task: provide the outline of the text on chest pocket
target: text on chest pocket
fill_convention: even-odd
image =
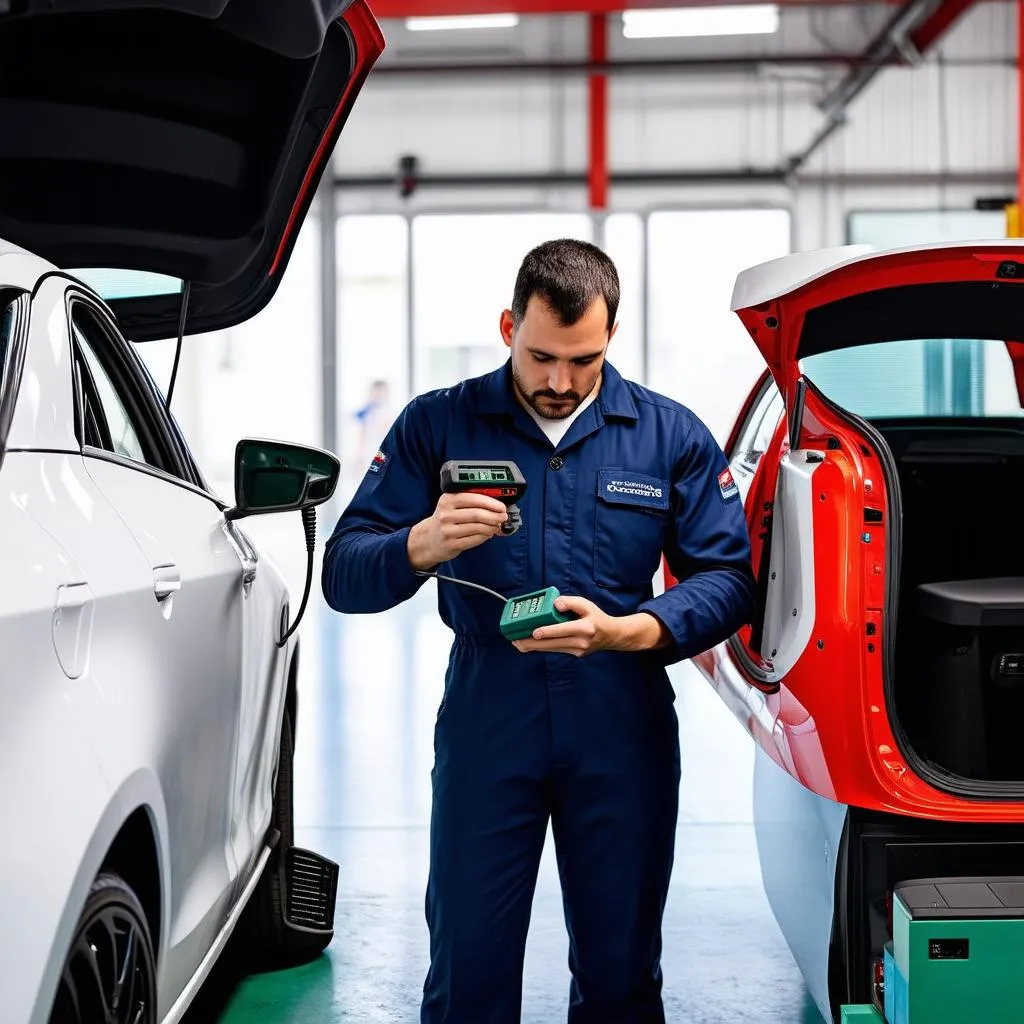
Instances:
[[[641,589],[649,583],[657,569],[662,552],[669,507],[669,481],[624,470],[598,470],[595,519],[594,554],[594,582],[607,587]]]

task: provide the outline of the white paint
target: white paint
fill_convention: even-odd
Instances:
[[[0,469],[0,643],[5,655],[0,701],[5,741],[0,746],[0,817],[18,823],[18,839],[0,853],[0,873],[19,884],[0,887],[0,919],[20,923],[0,938],[0,988],[4,1019],[44,1024],[78,916],[111,843],[130,814],[143,807],[154,829],[162,887],[157,1019],[178,1020],[225,943],[264,863],[287,669],[296,640],[279,652],[274,643],[288,595],[282,576],[223,515],[213,498],[131,464],[83,456],[74,433],[73,380],[65,301],[68,280],[52,277],[40,285],[32,302],[25,364],[6,455]],[[0,281],[32,290],[52,267],[0,244]]]
[[[896,248],[879,252],[866,245],[846,246],[809,253],[797,253],[750,268],[738,275],[732,301],[732,310],[745,309],[767,301],[781,298],[804,286],[822,279],[837,270],[898,254],[923,253],[939,253],[952,250],[972,249],[982,246],[990,249],[995,243],[991,239],[933,243]],[[1024,251],[1024,239],[1000,239],[997,244],[1013,258],[1020,259]]]

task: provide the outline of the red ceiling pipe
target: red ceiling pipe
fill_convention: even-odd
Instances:
[[[589,201],[592,209],[604,209],[607,205],[608,182],[607,131],[608,114],[607,107],[607,76],[603,74],[591,74],[588,79],[589,101]],[[590,42],[590,58],[592,62],[604,63],[607,59],[607,16],[603,14],[591,14],[589,18]]]
[[[969,8],[975,5],[979,0],[947,0],[939,8],[910,35],[910,40],[919,53],[923,53],[927,50],[950,29],[953,23]]]

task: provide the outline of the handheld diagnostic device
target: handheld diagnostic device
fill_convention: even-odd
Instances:
[[[523,497],[527,488],[526,481],[517,465],[512,462],[464,461],[449,460],[441,467],[441,490],[446,493],[477,493],[498,499],[506,505],[509,517],[502,526],[502,532],[508,535],[514,534],[522,524],[521,513],[516,503]]]
[[[506,535],[514,534],[522,525],[521,513],[516,503],[521,500],[527,489],[525,478],[514,462],[501,460],[489,461],[469,461],[449,460],[442,465],[440,477],[441,488],[444,493],[478,493],[496,498],[507,505],[509,517],[501,529]],[[426,575],[482,590],[505,603],[499,626],[502,633],[509,640],[528,639],[538,627],[568,621],[576,616],[571,613],[559,612],[553,604],[560,595],[556,587],[551,587],[510,598],[474,583],[423,571],[420,575]]]
[[[557,588],[550,587],[506,600],[500,623],[500,629],[504,636],[510,640],[528,639],[536,628],[567,621],[574,617],[571,613],[560,612],[554,605],[555,600],[560,596]]]

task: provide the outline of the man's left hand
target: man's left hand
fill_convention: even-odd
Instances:
[[[563,596],[556,599],[555,606],[559,611],[573,613],[576,617],[566,622],[540,627],[534,631],[532,639],[513,641],[514,646],[521,652],[565,653],[579,657],[602,650],[629,651],[644,651],[666,646],[671,637],[658,619],[646,613],[617,617],[608,615],[592,602],[582,597]]]

